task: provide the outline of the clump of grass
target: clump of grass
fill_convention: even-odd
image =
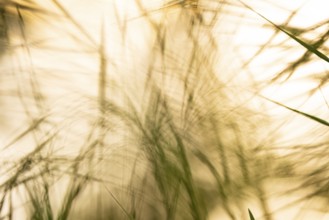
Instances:
[[[272,144],[266,134],[260,134],[270,124],[266,112],[255,110],[247,103],[261,96],[256,81],[252,98],[241,93],[246,91],[245,85],[235,86],[226,74],[230,69],[218,69],[221,57],[217,29],[222,15],[229,16],[234,15],[229,2],[214,4],[204,1],[171,1],[152,9],[147,8],[140,0],[134,2],[140,16],[127,19],[117,11],[117,32],[122,34],[122,39],[114,39],[124,46],[120,49],[135,52],[134,45],[124,33],[138,23],[148,30],[143,35],[148,41],[142,67],[126,68],[127,53],[111,52],[113,44],[108,29],[113,30],[106,17],[99,19],[100,27],[99,34],[91,33],[76,16],[74,9],[67,8],[63,1],[48,1],[50,6],[68,27],[60,37],[76,42],[67,50],[51,50],[42,54],[49,56],[51,67],[56,60],[51,55],[66,56],[73,51],[75,59],[83,58],[76,70],[77,78],[87,76],[88,82],[80,91],[72,81],[66,86],[61,78],[58,85],[62,89],[61,98],[46,89],[52,82],[63,76],[65,71],[55,68],[46,68],[35,64],[39,48],[33,46],[32,37],[26,30],[26,15],[21,9],[32,11],[36,8],[27,8],[23,5],[9,1],[0,5],[0,17],[1,39],[11,39],[5,18],[7,7],[16,7],[17,24],[21,34],[21,46],[17,56],[24,59],[23,70],[14,68],[13,78],[19,81],[10,89],[14,91],[12,106],[18,107],[26,126],[1,149],[5,152],[25,144],[30,147],[6,166],[1,183],[0,217],[15,218],[15,206],[18,200],[13,198],[17,191],[23,190],[22,201],[27,219],[119,219],[207,219],[216,208],[221,207],[225,217],[234,220],[245,216],[246,201],[256,200],[266,220],[275,219],[269,203],[266,181],[280,178],[282,174],[277,172],[276,167],[297,162],[292,159],[307,151],[306,147],[299,149],[285,157],[271,152]],[[292,71],[287,79],[313,55],[325,62],[327,59],[322,51],[327,35],[321,35],[319,40],[311,44],[301,38],[298,33],[291,33],[288,24],[282,25],[276,24],[257,11],[259,18],[270,24],[274,32],[282,32],[291,40],[296,42],[306,51],[301,59],[266,81],[266,85],[274,84],[287,70]],[[324,194],[326,178],[320,177],[327,171],[322,165],[305,173],[306,179],[300,187],[313,187],[320,182],[321,188],[302,199],[306,199]],[[329,125],[325,119],[267,98],[270,102],[322,125]],[[268,41],[268,45],[261,45],[259,52],[241,66],[246,67],[272,44]],[[41,7],[35,24],[44,19],[54,19]],[[125,76],[127,69],[138,76],[134,82]],[[91,61],[92,65],[86,75],[83,60]],[[256,10],[243,3],[236,10]],[[312,159],[317,159],[324,147],[323,143]],[[76,67],[63,62],[63,69]],[[57,33],[56,24],[48,30]],[[252,212],[248,209],[249,218],[254,219]],[[88,209],[78,209],[87,204]],[[37,41],[51,41],[49,38]],[[90,202],[83,199],[90,196]],[[53,72],[56,77],[50,78]]]

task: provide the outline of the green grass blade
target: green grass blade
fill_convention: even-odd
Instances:
[[[298,110],[287,106],[283,104],[278,102],[265,97],[262,97],[269,101],[275,104],[283,107],[289,110],[301,115],[317,122],[326,126],[329,126],[329,122],[324,120],[325,119],[322,119],[313,115],[311,115],[309,114]]]
[[[254,216],[253,215],[250,210],[251,209],[248,209],[248,213],[249,213],[250,220],[255,220]]]
[[[280,26],[276,24],[261,14],[251,7],[240,0],[238,0],[239,2],[252,11],[268,22],[276,28],[287,35],[291,38],[293,39],[308,50],[309,51],[316,55],[323,60],[329,63],[329,58],[318,50],[312,45],[305,42],[300,39],[287,31]]]

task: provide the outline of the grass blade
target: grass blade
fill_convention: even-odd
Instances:
[[[308,50],[309,51],[316,55],[323,60],[329,63],[329,58],[318,50],[312,45],[305,42],[287,31],[280,26],[276,24],[261,14],[251,7],[240,0],[238,0],[239,2],[252,11],[268,22],[276,28],[287,35],[291,38],[293,39]]]
[[[309,114],[298,110],[287,106],[283,104],[278,102],[265,97],[262,97],[269,101],[275,104],[283,107],[289,110],[301,115],[317,122],[326,126],[329,126],[329,122],[324,120],[325,119],[322,119],[313,115],[311,115]]]
[[[248,209],[248,213],[249,213],[250,220],[255,220],[254,216],[253,215],[250,210],[251,209]]]

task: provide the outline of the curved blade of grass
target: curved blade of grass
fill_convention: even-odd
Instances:
[[[276,24],[261,14],[251,7],[240,0],[237,0],[247,8],[255,13],[262,18],[268,22],[276,28],[287,35],[294,40],[304,47],[309,51],[316,55],[323,60],[329,63],[329,58],[318,50],[312,45],[305,42],[300,39],[287,31],[280,26]]]
[[[329,126],[329,122],[324,120],[325,119],[322,119],[313,115],[311,115],[309,114],[298,110],[287,106],[281,103],[270,99],[265,97],[262,97],[269,101],[275,104],[283,107],[289,110],[301,115],[317,122],[326,126]]]

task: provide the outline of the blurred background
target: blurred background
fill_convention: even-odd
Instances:
[[[238,0],[128,0],[124,1],[116,0],[0,0],[0,219],[197,219],[250,219],[248,208],[256,219],[272,220],[279,219],[329,219],[328,209],[329,177],[327,169],[328,137],[328,91],[327,86],[329,21],[325,1],[317,0],[282,1]]]

